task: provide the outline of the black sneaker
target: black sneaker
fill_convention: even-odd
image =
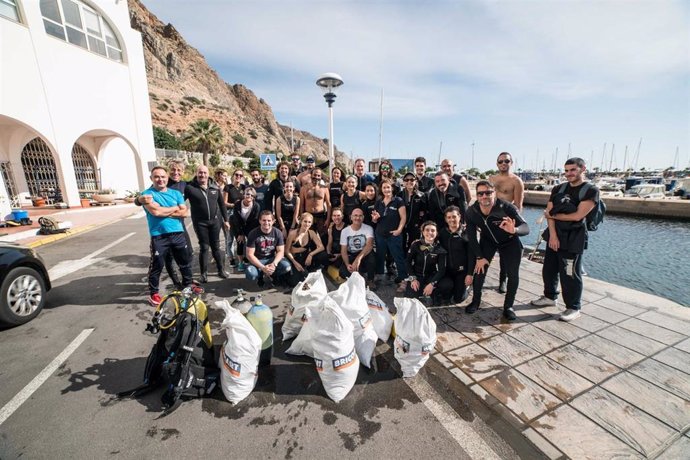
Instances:
[[[200,279],[200,283],[207,283],[208,281],[208,277],[207,273],[202,273],[200,276],[199,281]]]
[[[507,320],[512,321],[516,320],[517,318],[513,308],[511,307],[503,310],[503,315]]]
[[[233,259],[231,259],[229,264],[230,266],[231,267],[235,267],[237,265],[237,261],[234,257]]]
[[[473,301],[473,302],[468,305],[465,309],[465,313],[470,314],[472,314],[476,312],[480,307],[479,303]]]
[[[230,275],[227,271],[220,269],[217,274],[219,278],[226,279],[227,279],[231,276]]]
[[[505,294],[507,291],[507,282],[508,281],[504,280],[499,283],[498,292],[501,293]]]

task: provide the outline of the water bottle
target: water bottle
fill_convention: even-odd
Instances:
[[[263,303],[261,293],[255,297],[250,298],[253,305],[245,315],[247,319],[257,332],[262,341],[261,353],[259,363],[259,367],[269,366],[271,361],[273,341],[273,315],[271,309]]]

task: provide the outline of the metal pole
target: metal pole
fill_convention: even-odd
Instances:
[[[380,114],[380,118],[379,141],[379,167],[382,161],[382,144],[383,122],[383,106],[384,94],[384,90],[382,87],[381,92]]]
[[[329,166],[331,171],[335,166],[334,146],[333,131],[333,110],[331,104],[329,104]]]
[[[475,142],[473,141],[471,145],[472,146],[472,150],[471,165],[472,169],[474,169],[474,153]]]

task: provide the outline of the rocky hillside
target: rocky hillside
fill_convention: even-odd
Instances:
[[[153,125],[165,128],[180,136],[194,121],[204,118],[210,119],[221,127],[226,144],[222,153],[239,155],[250,149],[257,154],[266,151],[280,151],[286,154],[290,153],[290,128],[278,124],[268,103],[254,94],[251,90],[240,84],[228,84],[210,67],[201,53],[186,42],[172,24],[164,24],[138,0],[128,0],[132,27],[141,32],[143,43]],[[299,137],[295,133],[295,149],[302,155],[314,154],[321,160],[327,159],[328,147],[322,140],[308,133],[300,131]],[[337,151],[338,162],[348,163],[348,157]]]

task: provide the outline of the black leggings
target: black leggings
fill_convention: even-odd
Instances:
[[[182,284],[186,286],[190,285],[192,281],[191,258],[186,241],[182,232],[175,232],[151,237],[150,246],[150,252],[151,256],[148,274],[148,286],[151,295],[159,292],[159,287],[160,275],[165,264],[165,261],[168,255],[173,258],[179,266],[182,276]]]
[[[480,245],[482,253],[490,263],[498,250],[501,260],[504,260],[508,282],[504,302],[504,309],[513,307],[515,297],[519,284],[519,269],[522,256],[522,245],[519,239],[516,237],[503,246],[498,248],[487,238],[482,238]],[[481,300],[481,293],[488,268],[487,266],[484,274],[475,274],[473,282],[473,303],[479,304]]]
[[[174,259],[172,251],[167,251],[164,262],[166,271],[173,282],[177,284],[181,283],[177,274],[174,267]],[[191,261],[193,256],[193,248],[189,234],[185,226],[184,231],[184,236],[188,253],[188,260]]]
[[[208,221],[201,221],[193,222],[195,232],[197,236],[199,244],[199,258],[200,272],[205,275],[208,270],[208,259],[209,261],[208,250],[210,246],[219,273],[223,269],[224,257],[224,253],[221,249],[220,242],[220,229],[221,225],[220,220],[215,219]]]

